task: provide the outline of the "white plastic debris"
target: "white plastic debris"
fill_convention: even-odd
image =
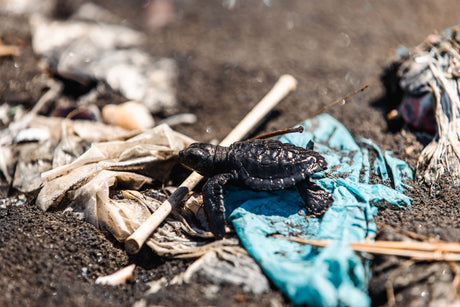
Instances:
[[[98,277],[95,282],[96,284],[107,285],[115,286],[120,285],[125,283],[131,278],[136,267],[135,263],[131,265],[127,266],[112,274],[106,276]]]
[[[110,188],[120,185],[127,186],[134,189],[140,189],[144,184],[152,182],[151,178],[131,172],[116,172],[103,170],[88,182],[71,194],[72,202],[71,207],[74,212],[82,211],[86,220],[100,229],[110,232],[117,240],[122,241],[138,228],[148,217],[151,213],[146,205],[141,203],[127,199],[118,200],[112,199],[109,197]]]
[[[175,94],[175,85],[177,77],[177,68],[174,60],[166,58],[155,58],[137,48],[145,41],[145,36],[141,33],[123,26],[72,20],[62,21],[51,21],[41,15],[33,15],[30,19],[32,35],[32,46],[35,52],[43,57],[48,63],[51,69],[55,70],[61,76],[83,82],[94,80],[105,82],[118,91],[128,99],[141,102],[153,113],[161,112],[172,113],[176,111],[177,105]]]
[[[12,150],[8,147],[0,146],[0,170],[7,182],[11,182],[12,179],[9,168],[12,168],[12,164],[14,164],[14,160]]]
[[[0,152],[0,170],[9,183],[13,182],[13,187],[22,192],[31,192],[40,188],[43,182],[40,174],[53,168],[70,163],[87,150],[92,142],[97,142],[132,137],[134,133],[119,127],[109,126],[95,122],[80,120],[73,121],[60,118],[32,115],[29,120],[21,124],[22,119],[12,124],[0,134],[0,143],[2,144]]]
[[[91,223],[100,229],[108,231],[119,241],[123,241],[145,221],[159,205],[159,201],[135,191],[122,190],[123,199],[115,199],[110,196],[110,190],[121,186],[125,189],[137,190],[146,184],[151,184],[155,178],[163,183],[171,169],[176,163],[174,158],[180,150],[189,145],[193,140],[172,130],[168,126],[163,124],[123,141],[114,141],[95,143],[84,153],[70,163],[55,168],[42,174],[44,184],[37,198],[36,203],[42,210],[47,210],[51,207],[60,206],[62,199],[67,199],[68,210]],[[178,246],[181,247],[197,247],[197,242]],[[168,240],[178,240],[179,236],[176,231]],[[193,228],[187,224],[188,228],[184,226],[179,228],[189,229],[193,234]],[[195,233],[207,233],[197,229]],[[179,241],[186,236],[181,234]],[[169,224],[164,228],[169,229]]]
[[[40,192],[37,199],[37,205],[43,210],[47,210],[49,207],[58,205],[60,200],[70,191],[82,186],[99,173],[104,170],[131,172],[135,171],[147,173],[151,177],[157,179],[164,179],[169,172],[174,162],[170,160],[177,152],[190,144],[193,140],[172,130],[166,125],[160,125],[141,134],[124,141],[114,141],[92,144],[89,150],[76,159],[72,163],[55,168],[42,174],[42,178],[45,182],[44,186]],[[113,176],[118,176],[115,172]]]
[[[14,143],[35,142],[42,142],[47,140],[50,136],[48,129],[40,128],[27,128],[20,131],[19,132],[16,136],[14,140]]]
[[[19,145],[19,155],[16,156],[17,162],[12,185],[14,188],[22,192],[31,192],[39,189],[42,183],[40,176],[41,173],[50,169],[53,151],[54,147],[51,140],[40,143],[31,143]]]

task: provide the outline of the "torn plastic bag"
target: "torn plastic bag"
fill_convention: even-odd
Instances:
[[[326,306],[370,306],[370,300],[367,294],[367,284],[369,277],[369,262],[364,260],[348,246],[347,242],[356,241],[363,241],[375,235],[376,225],[373,218],[379,210],[373,205],[382,200],[404,209],[410,207],[410,199],[402,193],[404,187],[403,180],[412,178],[412,172],[405,162],[391,156],[390,152],[382,153],[380,149],[369,140],[363,139],[359,140],[360,147],[343,125],[327,114],[323,114],[304,122],[305,132],[301,134],[291,134],[283,136],[279,140],[303,147],[312,139],[315,144],[315,149],[325,157],[328,163],[328,171],[332,176],[323,173],[315,174],[311,179],[334,195],[334,203],[321,219],[309,217],[299,193],[295,189],[266,192],[258,192],[230,187],[226,188],[225,196],[226,212],[243,244],[273,282],[277,286],[297,305]],[[286,240],[290,235],[313,239],[330,239],[336,242],[325,248],[320,249]],[[382,184],[369,185],[369,178],[372,167],[381,177],[383,182],[392,183],[395,189]],[[376,150],[377,158],[372,166],[369,161],[369,148]]]
[[[71,163],[57,167],[42,174],[44,185],[37,198],[36,204],[44,211],[53,206],[58,206],[62,199],[69,193],[79,188],[92,179],[103,170],[131,172],[136,172],[160,180],[165,178],[175,163],[173,159],[178,151],[189,145],[193,140],[173,130],[168,126],[164,124],[144,132],[125,141],[115,141],[95,143],[83,154]]]
[[[69,163],[78,157],[89,147],[91,142],[98,142],[131,137],[140,133],[126,130],[119,127],[109,126],[101,123],[82,120],[71,120],[60,118],[39,116],[30,113],[18,120],[14,122],[7,128],[0,131],[0,170],[11,185],[22,192],[26,193],[38,190],[43,184],[41,174],[53,168]]]

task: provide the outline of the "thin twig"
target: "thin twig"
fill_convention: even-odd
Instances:
[[[447,263],[453,272],[454,276],[452,283],[451,294],[454,300],[457,300],[458,298],[458,291],[460,287],[460,270],[455,262],[451,261],[448,261]]]
[[[309,115],[306,119],[308,119],[312,118],[317,115],[324,112],[326,110],[340,103],[345,104],[347,99],[360,92],[364,91],[369,85],[367,84],[358,89],[327,105],[321,108],[317,111]]]
[[[367,84],[362,87],[352,92],[333,102],[328,105],[325,106],[320,109],[309,115],[306,119],[309,119],[321,113],[335,105],[339,103],[345,104],[347,99],[356,94],[360,92],[365,90],[369,85]],[[297,126],[299,127],[290,128],[267,133],[248,139],[248,141],[254,140],[257,139],[264,139],[273,137],[285,134],[299,132],[297,133],[301,133],[305,130],[303,126]]]
[[[294,77],[287,75],[283,75],[269,92],[263,98],[230,133],[220,144],[222,146],[227,146],[235,142],[244,138],[281,100],[288,94],[296,88],[297,82]],[[134,254],[138,252],[148,238],[153,232],[165,219],[171,212],[173,207],[181,201],[189,191],[193,189],[201,180],[203,177],[194,171],[165,202],[131,235],[125,241],[125,247],[128,252]]]
[[[304,127],[303,126],[299,126],[297,127],[280,130],[275,131],[267,133],[248,139],[248,141],[254,140],[257,139],[264,139],[273,137],[286,134],[293,133],[301,133],[304,131]]]
[[[413,265],[414,261],[410,259],[408,259],[399,266],[388,278],[385,283],[385,289],[386,287],[388,305],[391,307],[396,307],[396,300],[394,292],[394,288],[393,284],[396,279],[400,274],[402,270],[407,268]]]

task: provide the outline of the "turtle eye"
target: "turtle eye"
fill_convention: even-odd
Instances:
[[[202,174],[207,174],[212,171],[213,167],[213,158],[215,150],[213,146],[209,144],[203,143],[194,143],[184,150],[180,151],[179,155],[179,159],[181,163],[187,167],[192,169]]]

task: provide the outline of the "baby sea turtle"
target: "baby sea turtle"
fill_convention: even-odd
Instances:
[[[318,153],[312,150],[312,146],[307,146],[307,149],[293,145],[273,140],[254,139],[248,141],[236,142],[228,147],[203,143],[194,143],[179,153],[179,159],[182,164],[196,171],[202,175],[210,178],[203,187],[203,196],[204,208],[211,230],[217,238],[222,238],[225,233],[225,211],[223,193],[223,185],[228,184],[247,187],[254,190],[263,191],[277,190],[297,186],[309,212],[316,215],[322,215],[332,203],[332,195],[308,179],[314,174],[328,168],[325,159]]]

